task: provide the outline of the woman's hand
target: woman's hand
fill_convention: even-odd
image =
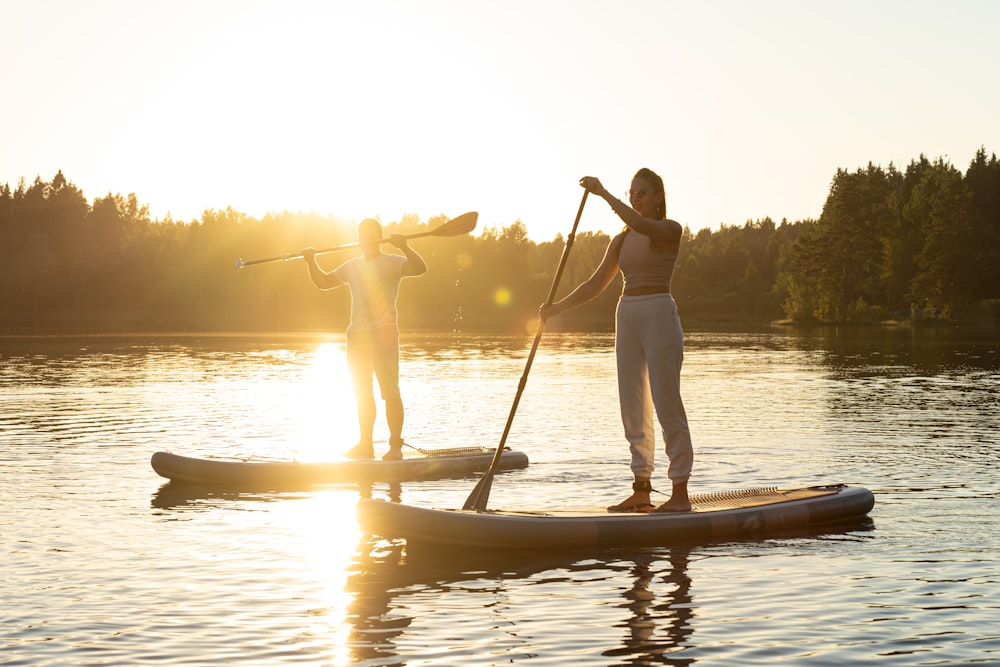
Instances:
[[[539,318],[543,320],[543,321],[553,317],[559,314],[565,310],[564,306],[560,305],[561,302],[556,302],[549,304],[542,304],[539,309]]]
[[[601,197],[604,197],[607,193],[607,191],[598,178],[591,176],[585,176],[580,179],[579,184],[589,192]]]

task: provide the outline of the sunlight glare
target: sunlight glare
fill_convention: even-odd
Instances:
[[[344,344],[337,342],[325,342],[318,345],[305,376],[300,400],[296,402],[297,415],[296,420],[300,428],[299,459],[305,461],[324,461],[332,459],[354,444],[357,438],[357,424],[354,397],[347,365]]]
[[[142,113],[134,114],[126,129],[118,134],[115,155],[128,154],[129,147],[143,143],[153,155],[165,156],[163,171],[155,175],[162,183],[172,183],[172,202],[183,197],[221,209],[229,205],[258,218],[269,211],[312,210],[345,218],[381,217],[384,221],[398,220],[407,211],[427,216],[442,212],[444,203],[472,205],[483,178],[467,167],[470,136],[480,145],[483,139],[481,113],[468,113],[475,101],[483,108],[496,108],[501,102],[493,99],[497,94],[482,82],[483,72],[457,54],[460,40],[424,13],[401,2],[387,13],[384,8],[350,5],[322,4],[321,20],[305,26],[290,14],[251,8],[236,19],[242,29],[212,35],[206,46],[178,60],[139,104]],[[188,130],[186,147],[195,146],[202,155],[226,155],[233,161],[228,169],[214,169],[210,180],[156,127],[181,126]],[[205,61],[225,63],[240,58],[241,67],[227,70],[224,78]],[[285,67],[290,55],[315,67]],[[205,104],[202,101],[224,98],[236,104]],[[481,146],[484,154],[495,154],[499,146]],[[175,187],[179,173],[186,179],[182,188]],[[505,117],[504,128],[513,123],[513,114]],[[285,35],[285,42],[275,42],[274,35]]]
[[[354,597],[346,591],[348,576],[357,546],[363,536],[356,523],[355,512],[357,494],[354,490],[334,491],[322,492],[301,502],[283,504],[278,511],[283,513],[288,526],[298,537],[302,550],[302,565],[308,568],[308,572],[321,586],[319,605],[309,630],[334,656],[333,665],[350,665],[351,655],[346,643],[352,631],[349,609]]]

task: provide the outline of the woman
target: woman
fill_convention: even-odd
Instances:
[[[564,298],[540,310],[540,316],[547,318],[592,300],[604,291],[620,270],[624,279],[624,288],[617,307],[615,341],[620,405],[626,440],[630,443],[633,494],[620,503],[609,507],[609,511],[687,512],[691,510],[687,486],[693,463],[693,447],[680,392],[680,374],[683,356],[683,335],[675,303],[670,293],[670,285],[683,231],[680,223],[666,218],[665,194],[662,179],[651,170],[644,168],[635,173],[628,193],[631,207],[610,194],[597,178],[588,176],[579,181],[587,191],[604,198],[626,227],[611,240],[601,263],[590,277]],[[661,428],[669,461],[668,476],[672,483],[672,494],[666,502],[655,508],[650,501],[655,444],[653,417],[654,409]]]

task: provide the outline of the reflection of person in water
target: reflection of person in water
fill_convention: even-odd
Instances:
[[[551,581],[555,571],[558,586],[572,585],[576,572],[589,581],[593,572],[612,575],[616,581],[633,582],[622,594],[626,602],[599,603],[626,609],[631,613],[617,625],[629,628],[616,647],[602,652],[603,657],[627,656],[627,664],[652,664],[693,665],[696,659],[683,657],[681,653],[690,643],[694,613],[688,573],[689,549],[672,547],[666,561],[662,552],[634,556],[623,561],[633,566],[628,570],[619,570],[619,556],[597,563],[560,552],[542,553],[530,551],[520,555],[503,552],[477,554],[475,561],[470,561],[467,553],[452,553],[428,545],[426,552],[413,551],[413,545],[391,544],[367,535],[359,545],[343,591],[353,598],[347,608],[352,662],[381,660],[380,664],[404,664],[404,650],[413,648],[415,633],[426,620],[419,612],[429,593],[435,595],[448,590],[450,597],[465,595],[492,599],[540,580]],[[524,619],[521,610],[504,610],[502,604],[493,606],[490,614],[517,628]]]
[[[350,642],[351,646],[350,665],[374,660],[377,664],[399,664],[399,648],[393,640],[403,634],[412,619],[407,616],[389,616],[393,600],[400,586],[393,583],[407,570],[401,569],[400,562],[405,561],[402,544],[394,544],[387,550],[380,538],[365,534],[357,546],[354,565],[360,567],[348,577],[344,592],[353,595],[347,609],[351,627]],[[396,503],[401,502],[402,484],[391,481],[388,485],[388,501]],[[358,491],[362,498],[373,498],[373,484],[359,484]],[[356,562],[360,555],[361,563]]]
[[[370,661],[374,664],[403,664],[400,658],[399,647],[394,640],[402,635],[410,624],[413,617],[402,615],[398,616],[390,614],[394,598],[398,593],[398,586],[392,581],[399,578],[403,547],[397,544],[386,550],[384,544],[376,545],[378,538],[371,536],[364,536],[355,553],[363,555],[362,572],[350,574],[345,585],[345,591],[353,598],[346,609],[351,629],[349,640],[351,646],[349,664],[362,664]],[[377,558],[371,555],[379,553]]]
[[[632,571],[635,578],[634,586],[623,594],[633,615],[628,621],[629,633],[624,639],[622,648],[605,651],[604,656],[630,656],[640,664],[665,663],[673,665],[694,665],[695,659],[664,655],[683,650],[692,631],[689,623],[694,615],[690,592],[691,582],[687,572],[689,552],[686,548],[672,548],[670,552],[670,570],[661,580],[674,587],[672,592],[667,592],[664,599],[656,602],[656,593],[649,589],[656,577],[651,567],[659,560],[655,555],[634,559],[635,566]],[[658,624],[664,627],[657,631]]]

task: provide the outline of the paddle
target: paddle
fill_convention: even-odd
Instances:
[[[442,237],[455,236],[468,233],[475,229],[478,218],[478,212],[468,212],[444,223],[432,230],[411,234],[404,235],[407,240],[427,236],[437,236]],[[286,261],[301,258],[302,254],[288,254],[284,255],[246,261],[241,258],[236,261],[236,270],[252,265],[280,261]],[[360,247],[360,243],[355,242],[327,248],[315,250],[316,255]],[[385,243],[390,240],[386,238],[381,243]]]
[[[489,468],[479,480],[463,506],[465,510],[473,509],[480,512],[485,510],[492,484],[492,480],[498,467],[509,431],[521,396],[525,387],[528,374],[545,327],[545,319],[540,319],[537,331],[519,384],[518,389],[501,438],[500,443],[495,452]],[[545,305],[549,307],[553,302],[558,285],[565,266],[569,252],[575,240],[575,235],[589,192],[585,190],[571,231],[568,237],[552,284]]]

